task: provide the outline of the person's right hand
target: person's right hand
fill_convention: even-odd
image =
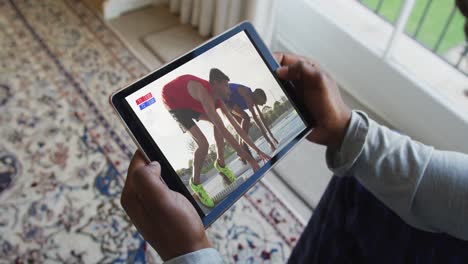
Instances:
[[[170,190],[160,178],[161,166],[156,162],[147,164],[141,152],[137,151],[134,155],[128,169],[128,173],[121,197],[121,203],[124,209],[140,233],[145,239],[159,254],[164,261],[174,258],[178,256],[202,249],[212,247],[206,235],[205,230],[200,218],[195,209],[186,197],[177,192]]]
[[[296,97],[304,100],[303,102],[310,116],[314,120],[307,120],[315,125],[315,129],[306,137],[311,141],[320,144],[325,145],[334,150],[339,149],[347,129],[351,116],[351,111],[341,98],[338,88],[334,80],[320,68],[318,64],[312,60],[308,58],[292,54],[280,53],[273,54],[281,67],[277,69],[276,73],[280,79],[292,81],[296,88],[291,92],[297,95]]]

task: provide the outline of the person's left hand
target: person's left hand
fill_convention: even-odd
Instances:
[[[147,164],[142,154],[138,150],[134,155],[128,169],[127,178],[122,192],[121,203],[124,209],[140,233],[144,238],[158,253],[164,261],[174,258],[178,256],[202,249],[212,247],[206,235],[204,227],[198,214],[192,204],[181,194],[170,190],[161,179],[160,175],[161,169],[159,163],[155,162]]]

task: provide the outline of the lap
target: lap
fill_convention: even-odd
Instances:
[[[457,239],[447,235],[427,232],[419,230],[408,225],[364,188],[354,177],[333,177],[313,215],[291,255],[289,263],[400,263],[404,262],[415,263],[464,263],[468,258],[468,242]]]

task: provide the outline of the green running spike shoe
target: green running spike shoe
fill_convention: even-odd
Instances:
[[[212,199],[204,189],[202,184],[197,185],[192,182],[192,178],[190,178],[189,183],[189,184],[191,188],[195,193],[203,205],[210,208],[214,207],[214,202]]]
[[[226,165],[223,167],[222,167],[218,164],[218,160],[217,159],[214,163],[214,168],[217,170],[224,176],[232,183],[236,181],[237,179],[232,170]]]

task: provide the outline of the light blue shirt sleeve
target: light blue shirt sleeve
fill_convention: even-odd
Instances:
[[[407,136],[402,135],[376,123],[363,112],[353,111],[349,127],[339,151],[333,152],[327,150],[326,157],[329,168],[338,176],[351,175],[357,178],[359,182],[410,225],[423,230],[434,232],[442,232],[464,240],[468,240],[468,155],[460,153],[445,151],[440,151],[413,140]],[[186,254],[167,261],[166,264],[190,264],[201,263],[214,264],[223,263],[220,253],[211,247]]]
[[[407,136],[402,135],[376,123],[363,112],[353,111],[350,124],[340,150],[336,152],[327,151],[326,158],[329,167],[337,176],[352,175],[365,187],[406,222],[414,227],[428,231],[446,233],[460,239],[468,240],[468,186],[468,155],[454,152],[434,150],[434,148],[413,140]]]
[[[193,252],[182,255],[165,262],[165,264],[201,264],[199,263],[208,264],[218,264],[223,263],[222,257],[221,256],[218,251],[213,248],[206,248],[204,249],[198,250]]]

